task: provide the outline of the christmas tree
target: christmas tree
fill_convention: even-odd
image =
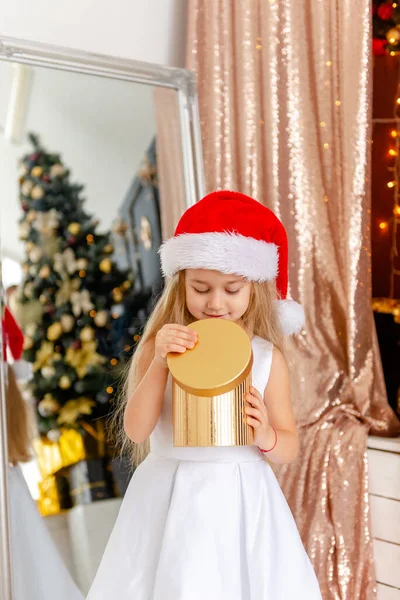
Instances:
[[[133,277],[119,268],[113,259],[114,248],[109,233],[101,234],[96,231],[98,224],[84,209],[83,186],[72,182],[69,171],[62,162],[60,155],[46,152],[35,135],[30,135],[35,150],[22,158],[20,165],[20,199],[23,215],[20,221],[20,237],[25,242],[26,259],[23,265],[24,278],[20,293],[20,318],[25,334],[24,358],[32,363],[33,373],[30,388],[36,403],[40,433],[57,442],[63,427],[74,427],[84,431],[90,429],[90,423],[109,414],[121,372],[121,365],[128,355],[120,352],[123,336],[129,328],[130,339],[137,338],[142,323],[138,322],[132,327],[132,315],[127,313],[125,306],[133,290]]]

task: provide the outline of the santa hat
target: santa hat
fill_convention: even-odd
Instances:
[[[288,277],[288,248],[286,232],[284,226],[272,211],[255,200],[243,194],[230,191],[218,191],[209,194],[185,212],[178,223],[174,236],[163,244],[160,249],[162,271],[166,277],[170,277],[180,270],[190,269],[207,269],[242,276],[247,280],[261,282],[275,280],[279,298],[276,302],[276,309],[283,332],[287,335],[298,333],[304,325],[304,313],[302,307],[293,300],[287,299]]]

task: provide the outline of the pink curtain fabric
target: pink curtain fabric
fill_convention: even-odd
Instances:
[[[369,0],[278,0],[190,0],[188,35],[187,66],[197,72],[207,190],[228,188],[247,193],[274,210],[288,230],[291,295],[304,305],[307,323],[303,335],[288,344],[287,354],[292,380],[292,394],[302,446],[299,462],[278,469],[278,477],[292,509],[306,547],[318,575],[324,600],[375,599],[376,588],[368,504],[368,467],[366,450],[368,431],[387,436],[399,431],[399,424],[387,403],[371,308],[370,211],[371,33]]]

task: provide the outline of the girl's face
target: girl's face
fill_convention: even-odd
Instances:
[[[252,284],[240,276],[225,274],[216,271],[201,269],[186,269],[185,274],[186,304],[189,311],[196,320],[200,320],[208,318],[221,318],[236,322],[240,320],[247,310],[250,300],[252,288]]]

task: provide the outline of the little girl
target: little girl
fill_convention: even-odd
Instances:
[[[275,463],[293,462],[298,452],[298,441],[289,395],[288,371],[281,351],[283,334],[297,333],[302,327],[304,317],[301,306],[286,298],[288,262],[287,238],[283,225],[271,211],[256,201],[239,193],[220,191],[210,194],[184,213],[173,236],[160,249],[162,268],[168,283],[149,321],[131,364],[128,380],[123,419],[126,436],[138,446],[150,438],[150,453],[133,476],[89,596],[88,600],[272,600],[321,600],[318,583],[299,536],[294,520],[265,456]],[[180,448],[172,446],[171,383],[166,360],[168,352],[183,353],[195,346],[198,337],[187,325],[194,321],[208,318],[224,318],[240,324],[252,339],[254,359],[252,376],[253,382],[244,417],[254,429],[254,446],[195,448]]]

